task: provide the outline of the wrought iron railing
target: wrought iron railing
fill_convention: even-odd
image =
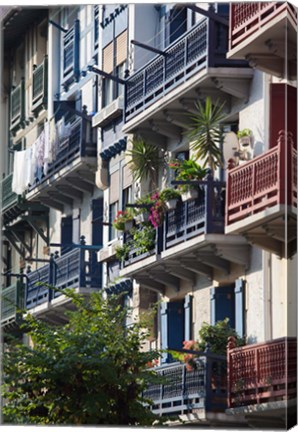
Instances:
[[[226,217],[226,225],[229,225],[246,217],[253,215],[278,204],[285,204],[297,206],[297,186],[295,182],[297,178],[297,167],[295,163],[296,151],[292,143],[286,140],[287,146],[281,141],[274,147],[263,154],[240,166],[228,171],[227,188]],[[288,189],[286,192],[286,185],[285,178],[288,172],[289,179]]]
[[[63,37],[63,76],[62,83],[65,89],[66,89],[71,82],[78,80],[80,74],[79,63],[79,38],[80,24],[79,20],[76,20],[72,28],[67,31]]]
[[[23,286],[21,282],[17,282],[7,287],[2,289],[1,296],[1,326],[3,327],[7,325],[17,321],[20,315],[19,310],[23,309]]]
[[[13,131],[18,127],[19,127],[24,120],[24,116],[25,112],[24,113],[25,99],[25,91],[24,78],[22,78],[19,84],[11,91],[10,98],[10,130]]]
[[[12,191],[12,185],[13,173],[11,173],[2,180],[2,212],[6,211],[9,208],[18,202],[18,195]]]
[[[229,341],[228,356],[228,407],[234,407],[257,404],[266,402],[291,399],[296,397],[297,381],[297,339],[287,337],[274,340],[264,343],[249,345],[242,347],[236,348],[233,341]]]
[[[155,383],[148,386],[143,395],[145,398],[150,399],[153,403],[151,410],[158,415],[175,415],[192,413],[199,409],[204,409],[208,411],[220,412],[225,410],[227,403],[226,360],[225,356],[220,356],[210,353],[206,353],[195,360],[196,364],[196,368],[192,370],[188,370],[185,364],[179,363],[174,363],[158,367],[154,369],[161,378],[162,383]]]
[[[277,16],[286,10],[289,16],[295,22],[297,22],[297,13],[294,7],[289,2],[280,2],[270,1],[268,2],[239,2],[231,3],[230,16],[230,45],[229,49],[232,49],[248,38],[248,36],[252,35]]]
[[[225,196],[225,183],[210,179],[208,180],[199,182],[198,188],[199,192],[198,198],[190,200],[186,202],[179,202],[175,210],[171,210],[166,214],[165,221],[165,226],[164,230],[165,234],[164,249],[167,249],[177,244],[204,233],[224,233],[224,218]]]
[[[51,256],[50,263],[37,270],[27,273],[28,278],[26,296],[26,307],[29,309],[49,301],[61,295],[61,291],[52,290],[49,285],[60,290],[67,288],[100,288],[102,280],[102,265],[97,262],[96,255],[93,251],[88,251],[84,249],[74,249],[58,258],[58,254]]]
[[[48,66],[48,60],[46,55],[42,63],[35,67],[33,72],[32,91],[32,111],[35,112],[41,107],[46,105],[47,101],[47,88]]]

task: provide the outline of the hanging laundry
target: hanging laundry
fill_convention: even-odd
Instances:
[[[35,149],[33,144],[30,148],[26,149],[26,186],[31,185],[33,185],[35,181],[35,175],[34,177],[35,169]]]
[[[35,174],[38,180],[40,181],[42,177],[43,173],[44,160],[45,142],[45,134],[44,129],[39,136],[36,141],[36,172]]]
[[[56,158],[57,151],[58,145],[58,138],[57,127],[55,122],[55,118],[54,116],[50,119],[49,124],[49,139],[52,156],[52,160],[53,162]]]
[[[13,172],[12,187],[12,191],[19,195],[20,195],[25,191],[27,186],[26,183],[26,150],[22,150],[24,151],[14,151],[14,159]]]
[[[44,128],[44,174],[47,176],[49,163],[50,163],[53,161],[53,157],[51,144],[50,137],[50,127],[49,122],[46,122]]]

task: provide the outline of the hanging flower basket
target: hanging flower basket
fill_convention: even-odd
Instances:
[[[148,221],[149,213],[150,212],[143,212],[141,213],[140,213],[135,216],[135,220],[140,223],[146,222]]]
[[[183,202],[187,202],[186,201],[198,198],[198,190],[194,189],[190,189],[181,193],[181,198]]]
[[[178,199],[177,199],[173,198],[175,199],[170,199],[166,201],[165,200],[165,204],[168,210],[174,210],[176,208]]]

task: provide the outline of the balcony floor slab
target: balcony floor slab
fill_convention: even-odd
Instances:
[[[240,83],[243,88],[244,95],[246,94],[245,87],[248,91],[248,84],[253,76],[253,70],[248,68],[235,68],[219,67],[217,68],[206,68],[187,80],[187,81],[179,85],[167,94],[160,97],[151,105],[139,112],[136,112],[132,119],[127,121],[123,127],[123,133],[132,133],[144,128],[151,129],[150,120],[166,122],[163,114],[164,110],[180,110],[182,117],[185,116],[185,109],[181,103],[181,99],[192,99],[195,101],[199,99],[198,91],[203,90],[207,90],[211,88],[213,92],[218,88],[218,96],[226,90],[223,88],[219,89],[217,80],[224,79],[233,79],[238,93]]]

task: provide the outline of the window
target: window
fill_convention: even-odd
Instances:
[[[103,60],[103,68],[104,72],[111,74],[120,78],[124,78],[126,66],[128,40],[127,29],[128,21],[127,6],[121,6],[117,7],[108,5],[104,7],[103,20],[101,24],[103,28],[103,52],[102,56]],[[102,106],[103,108],[109,104],[118,97],[123,94],[124,90],[123,85],[107,78],[103,81]]]
[[[63,255],[71,250],[72,239],[73,235],[73,221],[72,216],[68,216],[61,219],[61,255]]]
[[[113,222],[116,217],[118,210],[118,202],[114,202],[116,203],[110,204],[109,209],[109,224],[110,222],[109,229],[109,239],[110,241],[116,238],[117,236],[117,231],[112,225]]]
[[[187,28],[187,7],[175,7],[170,10],[168,17],[168,22],[166,26],[166,37],[165,46],[167,46],[176,40],[186,32]]]
[[[127,205],[127,204],[132,203],[132,186],[126,187],[128,188],[123,189],[122,196],[122,208],[124,211]]]

